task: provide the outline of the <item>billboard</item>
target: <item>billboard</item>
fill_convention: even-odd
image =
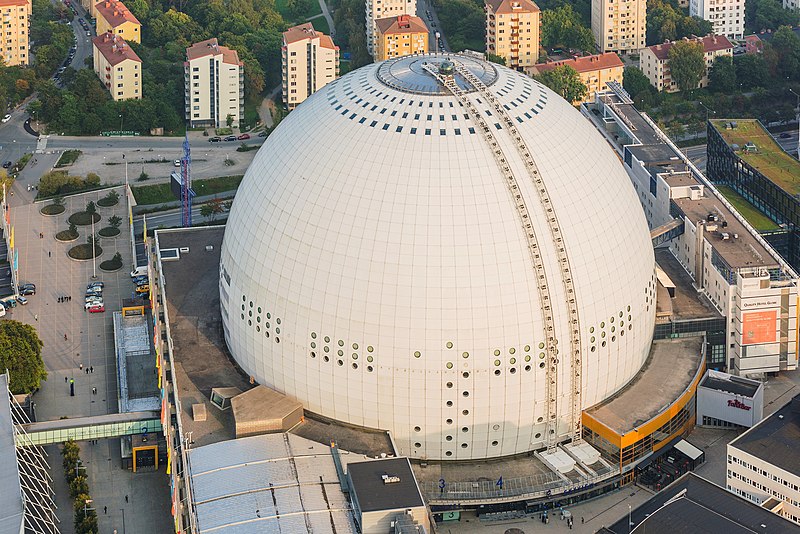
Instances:
[[[777,325],[777,310],[750,312],[743,313],[742,340],[742,345],[776,342],[777,337],[776,333]]]

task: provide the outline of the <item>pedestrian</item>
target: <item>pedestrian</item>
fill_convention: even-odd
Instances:
[[[64,340],[67,341],[68,339],[68,337],[66,333],[64,335]]]
[[[104,514],[107,514],[107,506],[104,506]]]
[[[127,503],[129,502],[128,495],[126,495],[125,498],[125,502]]]
[[[79,365],[79,369],[82,370],[83,370],[83,366],[84,368],[82,361]]]
[[[96,387],[93,387],[92,390],[93,395],[96,395],[97,394],[97,390]]]
[[[91,367],[89,368],[91,373],[93,373],[93,366],[89,366]]]
[[[581,520],[581,524],[584,524],[584,518],[582,515]]]
[[[67,376],[63,377],[65,378],[65,383],[69,382],[68,381],[68,377]]]
[[[35,321],[38,321],[38,314],[36,314],[34,315]]]
[[[89,370],[87,367],[85,370],[85,374],[89,374]]]
[[[51,251],[48,251],[48,257],[51,257]]]

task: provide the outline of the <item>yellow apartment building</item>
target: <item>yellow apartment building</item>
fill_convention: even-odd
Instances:
[[[381,61],[392,58],[418,53],[427,53],[429,48],[429,33],[427,27],[419,16],[401,15],[396,17],[390,17],[376,20],[377,34],[377,44],[374,57],[375,61]]]
[[[0,50],[4,65],[11,66],[28,65],[30,61],[29,52],[29,29],[32,5],[31,0],[0,0],[0,11],[2,15],[3,38]]]
[[[584,99],[572,103],[577,105],[583,102],[594,101],[596,92],[601,92],[607,89],[607,83],[614,81],[622,85],[624,64],[616,53],[610,52],[602,54],[574,58],[569,60],[555,61],[536,65],[530,69],[526,69],[526,73],[530,75],[538,75],[564,65],[572,67],[579,75],[583,84],[588,88]]]
[[[110,32],[106,32],[93,39],[93,48],[94,70],[115,101],[130,99],[142,99],[142,63],[139,57],[121,37]]]
[[[138,20],[128,9],[123,3],[116,0],[105,0],[95,4],[96,28],[98,36],[111,30],[113,34],[121,36],[125,41],[139,43],[141,42],[141,24]]]
[[[485,6],[486,16],[486,52],[505,58],[506,66],[519,70],[534,65],[539,57],[541,20],[539,7],[532,0],[486,0]]]

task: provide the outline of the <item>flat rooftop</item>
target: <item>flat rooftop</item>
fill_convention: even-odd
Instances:
[[[647,145],[654,144],[663,143],[663,141],[648,123],[647,123],[633,104],[622,103],[616,95],[612,93],[607,93],[602,97],[606,104],[611,104],[616,113],[621,117],[628,127],[639,140],[641,144]]]
[[[688,273],[669,250],[665,248],[657,248],[655,251],[656,263],[669,277],[676,286],[675,297],[670,299],[672,310],[672,320],[684,320],[714,318],[722,318],[722,316],[705,295],[697,291],[693,285],[693,281]],[[657,301],[657,308],[661,308],[661,303]]]
[[[425,506],[414,477],[408,458],[390,458],[349,464],[347,469],[349,478],[352,483],[352,490],[356,497],[362,512],[366,512],[404,508],[411,508]],[[385,483],[383,476],[397,478],[395,482]]]
[[[629,518],[628,513],[614,524],[599,531],[608,534],[627,534],[631,533],[664,534],[686,533],[705,534],[750,534],[754,532],[781,533],[791,533],[800,532],[800,527],[770,511],[763,508],[693,473],[690,471],[630,513],[630,520],[633,525],[633,529],[628,525]]]
[[[792,404],[800,404],[800,394],[787,404],[731,442],[730,446],[743,451],[794,475],[800,475],[800,457],[797,453],[797,447],[800,442],[800,410],[797,405],[793,408]]]
[[[225,441],[188,450],[190,474],[199,532],[235,532],[240,534],[313,532],[323,534],[357,533],[352,512],[347,497],[342,491],[330,447],[288,434],[281,433],[256,436]],[[364,457],[341,451],[340,457],[345,468],[353,461],[363,461]]]
[[[725,373],[716,372],[710,370],[707,374],[701,381],[699,385],[703,387],[719,391],[726,392],[751,398],[756,394],[762,384],[757,381],[745,378],[735,376]]]
[[[174,349],[173,356],[175,367],[173,374],[177,394],[181,402],[181,421],[184,432],[191,432],[196,447],[234,438],[235,434],[232,410],[221,411],[210,403],[211,388],[235,387],[245,392],[252,388],[248,378],[235,363],[226,346],[222,326],[219,292],[219,269],[220,253],[225,227],[216,226],[190,229],[157,230],[158,243],[161,248],[189,247],[189,253],[181,253],[178,261],[161,262],[166,286],[165,297]],[[305,412],[305,420],[291,430],[293,434],[325,444],[333,440],[343,449],[360,454],[374,455],[395,453],[388,435],[384,432],[352,427]],[[206,404],[207,420],[200,423],[192,419],[192,404]],[[212,246],[212,251],[205,251],[206,246]]]
[[[702,356],[704,337],[696,336],[682,338],[658,340],[653,342],[647,361],[637,375],[624,388],[608,399],[586,410],[586,412],[618,434],[622,435],[647,422],[668,408],[689,386],[696,375],[703,361]]]
[[[769,132],[755,119],[722,119],[709,121],[720,134],[729,146],[736,144],[739,148],[736,152],[737,156],[793,197],[800,194],[800,163],[782,149]],[[744,148],[747,143],[752,143],[756,146],[756,150],[752,152],[745,152]],[[725,124],[736,122],[736,128],[726,129]]]
[[[117,358],[119,410],[123,412],[158,411],[161,406],[161,401],[157,378],[154,353],[152,345],[152,322],[148,311],[145,315],[125,316],[120,312],[114,312],[113,317]]]
[[[702,197],[696,200],[685,198],[672,200],[689,220],[696,223],[707,218],[710,214],[714,214],[721,219],[718,223],[718,230],[714,232],[706,231],[705,237],[731,269],[759,267],[776,268],[780,266],[766,249],[744,226],[739,220],[708,187],[704,187],[704,192]],[[723,239],[722,232],[729,234],[729,239]],[[723,227],[721,222],[726,222],[727,226]]]

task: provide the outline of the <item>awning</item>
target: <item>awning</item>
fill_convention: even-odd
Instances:
[[[674,445],[674,448],[681,452],[683,454],[687,456],[690,460],[694,461],[701,457],[704,453],[701,450],[682,438],[679,442]]]

